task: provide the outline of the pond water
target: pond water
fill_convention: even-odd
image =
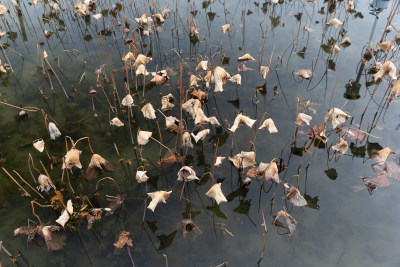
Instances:
[[[400,221],[397,211],[400,203],[398,130],[400,123],[398,100],[391,94],[393,80],[387,76],[375,83],[370,69],[374,61],[383,63],[390,60],[398,67],[399,57],[396,39],[399,28],[398,9],[399,1],[354,1],[354,11],[346,10],[349,1],[322,1],[284,0],[275,4],[270,1],[168,1],[90,1],[85,17],[74,7],[78,1],[58,1],[59,12],[54,7],[54,2],[46,1],[33,4],[29,1],[1,1],[10,11],[0,17],[2,51],[0,60],[7,70],[0,77],[1,108],[0,131],[1,172],[0,177],[0,241],[19,266],[131,266],[133,261],[136,266],[267,266],[399,266],[400,235],[395,230]],[[241,73],[241,86],[229,81],[223,85],[223,92],[215,92],[214,82],[208,89],[204,80],[196,88],[208,93],[208,98],[200,102],[206,117],[216,116],[220,126],[207,123],[196,126],[190,114],[180,110],[180,105],[191,98],[190,78],[192,74],[204,77],[205,71],[195,69],[201,60],[207,60],[211,71],[221,65],[231,76]],[[74,211],[67,223],[47,241],[39,234],[29,240],[25,234],[14,236],[14,230],[20,226],[54,225],[64,209],[60,201],[54,201],[54,188],[39,196],[17,176],[16,171],[34,188],[38,187],[30,173],[36,178],[45,173],[41,161],[65,202],[71,199]],[[254,151],[256,164],[278,161],[280,184],[263,181],[260,175],[251,178],[251,184],[244,186],[250,168],[238,169],[227,159],[243,151]],[[351,117],[336,130],[326,122],[327,143],[306,136],[312,126],[325,125],[325,114],[333,107],[346,111]],[[132,61],[121,60],[129,51],[153,58],[145,66],[150,73],[166,69],[170,79],[160,84],[151,84],[152,75],[136,76]],[[184,120],[182,129],[194,133],[209,128],[206,138],[187,149],[181,147],[181,129],[171,131],[165,127],[165,115]],[[115,166],[115,170],[89,180],[84,177],[92,155],[91,149]],[[87,137],[75,145],[81,152],[82,171],[76,167],[63,171],[62,160],[71,144],[65,135],[75,140]],[[99,219],[88,229],[87,215],[95,212],[94,208],[108,208],[107,196],[122,196],[123,202],[112,215],[101,210]],[[298,222],[295,231],[289,236],[288,231],[273,225],[275,213],[285,210]],[[297,207],[285,198],[285,182],[298,188],[307,201],[307,206]],[[154,212],[144,207],[150,202],[146,194],[157,190],[173,191],[165,203],[159,203]],[[191,166],[201,180],[184,183],[176,180],[182,165]],[[165,22],[139,26],[135,19],[145,14],[150,16],[166,10]],[[229,130],[240,112],[257,121],[252,128],[243,125],[234,132]],[[214,183],[219,183],[227,201],[219,204],[205,195]],[[170,94],[175,98],[172,110],[161,113],[161,97]],[[138,146],[137,135],[139,129],[152,132],[152,137],[146,145]],[[184,237],[181,221],[190,217],[201,231],[190,230]],[[156,119],[146,119],[140,110],[149,102],[156,108]],[[295,126],[297,113],[312,115],[311,126]],[[128,232],[134,246],[115,247],[122,231]],[[275,122],[278,133],[257,129],[267,117]],[[373,155],[388,146],[393,152],[381,165]],[[47,129],[49,122],[56,123],[62,135],[53,141]],[[333,149],[342,137],[350,147],[343,155]],[[0,252],[0,264],[6,266],[14,264],[3,248]],[[135,178],[138,170],[147,170],[148,183],[138,183]],[[376,44],[385,41],[394,41],[389,52],[378,51]],[[31,143],[40,138],[44,139],[46,151],[40,153]],[[121,101],[128,93],[132,95],[135,106],[122,106]],[[368,61],[363,59],[364,52],[371,47],[377,50],[376,55]],[[237,58],[250,53],[256,61],[239,62]],[[260,66],[269,66],[270,70],[265,79],[259,74]],[[308,80],[296,75],[302,68],[312,74]],[[325,24],[334,18],[344,23],[337,28]],[[116,116],[125,124],[120,128],[109,123]],[[19,106],[26,110],[28,118],[18,120]],[[384,3],[384,9],[372,10],[370,2]],[[227,157],[220,166],[214,167],[215,156]],[[167,146],[178,160],[158,163],[171,155]],[[22,191],[5,170],[31,195],[23,196]],[[190,38],[191,27],[197,28],[198,37]],[[220,27],[230,23],[231,30],[223,33]],[[351,46],[340,44],[346,37],[350,38]],[[336,43],[341,52],[331,53]]]

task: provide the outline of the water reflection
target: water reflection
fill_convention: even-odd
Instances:
[[[229,264],[244,266],[256,263],[263,248],[262,241],[281,250],[268,254],[268,262],[275,265],[291,265],[295,262],[307,266],[326,264],[368,265],[371,259],[357,244],[384,240],[385,258],[391,259],[397,248],[396,243],[383,237],[390,228],[380,218],[387,218],[393,226],[399,221],[388,213],[399,198],[392,194],[398,172],[397,160],[390,154],[385,164],[376,164],[376,158],[385,146],[396,150],[397,100],[388,100],[385,89],[390,87],[386,78],[379,84],[372,81],[370,70],[372,59],[383,62],[388,57],[397,58],[396,50],[385,54],[380,51],[360,58],[380,38],[390,7],[388,1],[373,1],[369,10],[366,3],[357,2],[355,11],[346,12],[347,1],[339,2],[264,1],[209,1],[180,3],[168,0],[165,5],[144,1],[123,5],[114,1],[98,1],[90,6],[88,16],[80,16],[69,1],[59,14],[46,3],[22,5],[19,14],[4,14],[1,23],[4,30],[2,62],[10,65],[1,76],[1,100],[18,108],[3,105],[0,165],[8,170],[16,170],[24,176],[31,177],[25,161],[29,152],[36,162],[42,161],[65,199],[73,199],[76,214],[67,231],[57,232],[48,250],[63,250],[49,255],[35,249],[44,245],[43,239],[35,238],[16,260],[44,266],[49,258],[55,263],[131,265],[127,251],[114,250],[113,244],[121,231],[129,231],[133,241],[132,258],[140,265],[160,265],[166,258],[176,265],[214,265],[228,260]],[[62,133],[75,139],[90,135],[93,148],[116,166],[112,176],[121,189],[119,193],[112,181],[86,181],[84,172],[77,169],[63,174],[62,159],[65,154],[64,140],[50,140],[39,112],[28,111],[29,118],[16,122],[19,104],[24,109],[39,107],[58,124]],[[209,96],[200,102],[205,116],[216,116],[221,126],[196,125],[187,113],[180,114],[179,106],[191,97],[192,88],[181,99],[179,89],[188,89],[190,74],[202,75],[194,70],[201,59],[209,59],[209,67],[223,66],[232,75],[241,73],[243,85],[225,84],[221,94],[200,86]],[[220,167],[214,167],[215,156],[234,156],[242,151],[256,151],[256,167],[262,162],[276,162],[280,180],[299,188],[310,209],[295,207],[283,199],[283,185],[262,181],[259,174],[252,176],[244,188],[241,184],[248,174],[248,169],[236,168],[226,159]],[[26,237],[12,237],[12,229],[25,224],[27,219],[36,217],[30,208],[30,199],[20,198],[18,189],[5,178],[0,187],[1,216],[5,220],[0,232],[5,239],[4,245],[15,254],[17,248],[25,247]],[[162,114],[183,120],[184,130],[195,132],[210,128],[210,134],[191,149],[180,148],[180,132],[166,129],[164,116],[158,113],[155,121],[142,117],[141,108],[149,102],[159,109],[161,97],[171,93],[175,98],[175,108]],[[150,71],[166,70],[171,79],[166,84],[150,84],[151,77],[136,76],[133,62],[126,64],[120,60],[128,51],[154,57],[145,67]],[[312,128],[316,125],[330,126],[323,118],[332,106],[349,112],[352,117],[341,129],[327,129],[327,144],[316,138]],[[254,119],[273,119],[279,131],[276,135],[258,129],[258,125],[250,129],[243,126],[233,133],[229,130],[240,111]],[[278,235],[271,224],[272,218],[279,210],[287,210],[299,223],[291,239]],[[152,214],[145,206],[146,193],[157,190],[173,190],[171,197]],[[176,182],[176,173],[183,164],[194,168],[201,180],[184,186]],[[188,219],[194,220],[204,235],[182,239],[175,226]],[[161,12],[165,6],[171,10],[164,23],[155,21],[153,26],[139,25],[134,18]],[[89,217],[80,220],[85,209],[102,208],[110,206],[112,212],[87,228]],[[213,182],[220,182],[228,202],[218,205],[204,194]],[[55,221],[61,210],[37,208],[36,213],[45,221]],[[145,146],[136,146],[138,129],[152,132],[154,140]],[[32,149],[32,140],[42,137],[53,160]],[[294,122],[299,111],[313,116],[310,126],[295,127]],[[340,156],[331,149],[340,138],[347,139],[349,150]],[[351,256],[323,245],[326,236],[333,248],[349,243]],[[141,184],[136,183],[135,176],[138,169],[148,171],[149,181]],[[90,147],[82,144],[82,164],[86,167],[90,161]],[[242,64],[235,59],[246,53],[253,54],[257,62]],[[127,93],[132,95],[135,106],[127,108],[120,106],[121,100]],[[341,19],[344,26],[336,29],[325,24],[334,17]],[[307,80],[292,74],[301,69],[310,70],[312,74]],[[126,126],[117,128],[108,123],[117,116]],[[394,40],[396,33],[383,33],[381,40]],[[260,66],[268,66],[266,80],[259,75]],[[374,184],[380,190],[370,198],[365,189],[371,191]],[[376,230],[365,236],[367,220]],[[232,30],[222,34],[220,27],[230,23]],[[246,259],[236,253],[246,244]],[[352,39],[351,45],[340,45],[345,36]],[[353,187],[361,186],[362,192],[354,194]],[[98,20],[92,16],[96,12],[104,17]],[[379,203],[388,203],[388,209],[379,207]],[[358,207],[369,206],[368,213]],[[371,9],[376,17],[366,15]],[[50,194],[44,204],[50,204]]]

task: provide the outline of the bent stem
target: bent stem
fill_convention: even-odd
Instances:
[[[104,180],[108,180],[106,179],[110,180],[115,184],[118,191],[121,196],[120,186],[119,188],[119,186],[115,180],[116,179],[114,179],[110,177],[105,177],[101,179],[96,183],[96,190],[98,190],[98,186],[99,182],[103,181]]]

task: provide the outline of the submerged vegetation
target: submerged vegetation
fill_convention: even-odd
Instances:
[[[0,229],[0,264],[37,265],[61,264],[72,265],[157,265],[242,266],[263,263],[267,254],[271,262],[287,265],[296,261],[306,266],[318,265],[331,255],[327,264],[344,265],[364,264],[375,257],[362,249],[346,254],[343,250],[321,251],[330,238],[339,237],[336,242],[359,242],[359,238],[346,234],[359,228],[357,222],[367,229],[364,216],[374,216],[356,209],[365,200],[380,215],[368,220],[379,228],[390,228],[378,218],[388,215],[391,209],[375,209],[370,200],[400,178],[399,149],[396,135],[400,125],[396,114],[400,92],[399,63],[400,26],[396,21],[399,11],[400,0],[394,0],[379,9],[362,1],[313,1],[299,0],[233,1],[215,0],[195,1],[33,0],[27,2],[10,0],[0,5],[0,107],[2,111],[1,152],[0,213],[4,221]],[[376,235],[367,233],[368,251],[375,247]],[[364,27],[367,15],[374,24],[370,33]],[[325,211],[320,208],[320,197],[324,203]]]

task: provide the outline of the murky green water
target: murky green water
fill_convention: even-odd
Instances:
[[[79,142],[83,172],[76,168],[69,175],[74,194],[66,182],[66,173],[61,185],[62,164],[52,164],[47,155],[34,149],[31,141],[43,137],[49,154],[60,159],[65,155],[65,135],[75,140],[88,136],[94,152],[101,155],[115,166],[115,171],[106,175],[114,178],[119,185],[124,204],[116,214],[104,217],[87,230],[87,222],[76,213],[64,229],[53,235],[53,239],[64,246],[61,250],[49,251],[41,235],[28,242],[26,234],[14,236],[14,229],[38,221],[32,213],[31,200],[47,205],[54,194],[52,189],[43,200],[25,185],[32,197],[25,197],[4,171],[0,171],[0,240],[21,266],[80,266],[99,265],[128,266],[132,264],[126,248],[118,249],[113,246],[122,230],[130,232],[134,243],[130,251],[136,266],[181,266],[214,266],[227,262],[229,266],[290,266],[398,266],[399,236],[395,228],[400,222],[399,212],[398,155],[392,155],[387,158],[390,185],[379,180],[378,189],[369,194],[360,177],[371,177],[382,171],[370,157],[373,152],[388,146],[398,154],[399,102],[389,96],[391,80],[386,77],[379,85],[371,83],[373,77],[366,72],[373,60],[361,67],[362,54],[372,35],[372,46],[381,41],[394,1],[375,18],[368,9],[369,1],[355,1],[355,12],[345,12],[347,1],[337,3],[335,11],[324,2],[283,1],[279,2],[235,1],[96,1],[96,10],[85,18],[73,14],[72,1],[60,1],[61,13],[50,13],[49,4],[20,2],[21,16],[16,14],[10,2],[2,3],[12,11],[0,17],[1,31],[7,32],[0,40],[5,47],[1,53],[2,63],[10,62],[13,69],[0,76],[1,101],[17,106],[42,108],[59,126],[62,136],[54,141],[50,139],[41,112],[28,112],[28,120],[17,121],[18,109],[2,104],[0,116],[0,150],[4,159],[0,164],[16,178],[14,169],[36,188],[28,170],[28,154],[32,155],[37,169],[42,161],[65,200],[73,199],[75,212],[81,210],[85,194],[95,208],[107,207],[106,195],[116,196],[119,192],[110,180],[102,181],[96,190],[97,179],[87,181],[83,175],[90,161],[91,152],[85,140]],[[164,114],[179,117],[179,75],[181,61],[183,88],[188,90],[190,73],[202,74],[194,70],[201,58],[209,58],[209,67],[222,66],[233,76],[242,63],[236,59],[248,52],[258,60],[245,63],[250,70],[241,72],[242,86],[227,82],[222,93],[214,93],[213,83],[204,107],[206,116],[216,116],[222,126],[202,125],[211,133],[187,152],[185,163],[193,168],[202,181],[186,183],[181,201],[182,182],[176,181],[181,164],[159,168],[160,145],[152,140],[141,149],[137,145],[136,134],[139,129],[153,132],[153,137],[160,141],[158,122],[163,144],[183,155],[186,151],[180,148],[180,135],[166,130],[164,118],[158,111],[156,120],[145,120],[140,110],[146,103],[152,103],[155,109],[161,108],[161,96],[173,93],[175,107]],[[218,156],[233,156],[241,151],[252,133],[247,150],[256,151],[256,162],[268,162],[280,156],[288,167],[279,173],[280,179],[299,188],[309,205],[296,208],[283,199],[285,187],[253,178],[249,187],[240,186],[249,168],[239,172],[227,159],[213,171],[215,180],[222,183],[222,190],[229,202],[218,205],[204,194],[211,188],[215,148],[218,141]],[[350,147],[343,156],[331,149],[343,134],[332,129],[331,123],[327,124],[328,143],[316,148],[306,134],[310,128],[300,127],[293,138],[298,100],[303,101],[298,110],[312,115],[311,126],[324,123],[325,114],[332,107],[342,108],[352,116],[344,126],[370,133],[362,140],[345,139]],[[128,70],[128,78],[135,105],[131,113],[119,103],[125,95],[126,70],[121,59],[129,50],[134,52],[150,55],[154,58],[146,65],[149,72],[168,68],[170,80],[162,85],[150,85],[151,76],[136,79],[133,71]],[[266,109],[279,131],[276,135],[242,126],[234,134],[228,130],[239,111],[256,120]],[[151,36],[141,36],[133,19],[145,14],[159,13],[165,8],[172,10],[163,24],[151,27]],[[274,214],[284,209],[299,222],[291,238],[272,224]],[[143,217],[146,193],[158,190],[173,191],[166,204],[159,204],[154,213],[147,208]],[[43,223],[55,224],[62,210],[35,206],[35,211]],[[178,222],[190,216],[203,233],[184,236]],[[329,54],[332,44],[338,40],[338,45],[346,35],[353,43],[335,55]],[[150,178],[147,184],[135,182],[136,170],[144,164]],[[398,65],[398,48],[386,54],[379,52],[375,59],[383,63],[390,58]],[[58,76],[43,71],[37,44]],[[400,26],[397,12],[391,24],[393,29],[382,41],[394,39]],[[193,18],[199,31],[198,41],[189,40],[188,20],[193,26]],[[307,81],[292,74],[301,69],[311,69],[315,76]],[[270,72],[265,80],[258,75],[259,65],[267,65],[271,57]],[[342,28],[325,27],[325,23],[335,17],[345,22]],[[199,130],[188,113],[182,113],[190,132]],[[109,121],[116,115],[125,123],[125,127],[110,126]],[[13,265],[5,252],[0,251],[1,265]],[[222,34],[221,25],[231,23],[232,31]],[[103,65],[103,73],[97,82],[95,70]],[[103,18],[96,20],[90,15],[102,12]],[[119,110],[117,114],[110,110],[108,101]],[[125,44],[126,37],[134,40],[134,44]],[[160,156],[170,156],[164,147]],[[46,39],[44,30],[54,33]],[[67,100],[57,76],[68,94]],[[124,22],[130,31],[123,34]],[[112,82],[111,66],[118,97]],[[97,94],[89,95],[91,89],[97,90]],[[267,234],[263,225],[264,212]],[[256,90],[265,85],[265,91]],[[128,120],[131,124],[132,140]]]

